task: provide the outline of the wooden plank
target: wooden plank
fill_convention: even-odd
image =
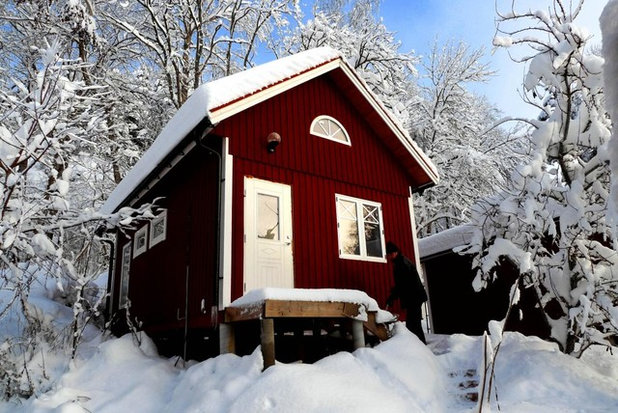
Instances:
[[[229,353],[235,354],[235,335],[234,326],[230,324],[220,323],[219,328],[220,354],[224,354]]]
[[[264,310],[264,317],[289,317],[293,318],[312,317],[318,318],[337,317],[356,317],[359,313],[359,305],[354,303],[334,302],[323,302],[284,300],[266,300]]]
[[[265,370],[269,367],[275,365],[275,349],[274,326],[274,320],[270,318],[266,318],[261,320],[261,350],[263,358],[263,369]]]
[[[352,318],[359,316],[359,304],[342,302],[327,302],[307,301],[285,300],[266,300],[263,304],[244,307],[226,307],[225,310],[224,322],[227,323],[260,319],[265,318]]]
[[[242,321],[254,320],[262,318],[264,314],[264,305],[252,305],[254,306],[240,307],[226,307],[225,310],[224,322],[226,323]]]
[[[379,341],[385,341],[390,338],[389,331],[385,325],[386,324],[378,324],[376,321],[376,315],[378,314],[374,311],[368,311],[367,316],[367,320],[364,324],[365,328],[376,336],[381,340]]]

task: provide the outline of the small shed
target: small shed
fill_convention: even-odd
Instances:
[[[459,333],[471,335],[481,335],[486,329],[490,320],[503,320],[507,314],[510,290],[518,276],[517,269],[507,260],[502,261],[497,271],[497,278],[486,288],[476,292],[473,287],[473,282],[477,272],[473,265],[473,255],[456,253],[454,249],[468,244],[471,240],[474,228],[468,225],[461,225],[424,238],[419,240],[419,254],[429,296],[428,307],[430,330],[437,334],[450,334]],[[506,323],[505,329],[545,338],[549,337],[549,327],[542,313],[539,309],[537,294],[531,289],[525,289]]]
[[[111,298],[109,309],[115,320],[128,320],[152,335],[162,351],[177,352],[179,335],[195,349],[209,353],[218,351],[217,331],[225,307],[249,291],[266,287],[295,288],[340,288],[360,290],[384,303],[391,285],[391,270],[385,258],[385,239],[397,241],[404,252],[415,256],[416,246],[412,194],[437,183],[436,169],[386,108],[338,52],[329,48],[318,48],[283,58],[200,86],[177,112],[150,148],[116,188],[102,208],[104,214],[154,201],[158,207],[156,217],[135,227],[134,231],[117,233],[113,271],[109,283]]]

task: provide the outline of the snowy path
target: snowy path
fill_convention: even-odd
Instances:
[[[481,342],[477,338],[467,337],[462,341],[458,341],[454,344],[448,335],[434,335],[428,334],[428,346],[437,358],[448,377],[446,381],[447,389],[447,407],[450,412],[467,412],[473,410],[477,404],[479,388],[478,387],[479,382],[478,365],[479,355],[482,350],[479,344]]]

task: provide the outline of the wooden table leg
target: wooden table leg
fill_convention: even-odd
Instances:
[[[354,319],[352,322],[353,347],[355,350],[359,348],[365,347],[365,342],[363,322],[359,320]]]
[[[224,354],[229,353],[235,354],[235,333],[233,324],[229,324],[221,323],[219,326],[219,334],[220,354]]]
[[[274,320],[271,318],[265,318],[261,320],[261,349],[263,357],[264,366],[264,370],[271,366],[275,365],[275,349],[274,326]]]

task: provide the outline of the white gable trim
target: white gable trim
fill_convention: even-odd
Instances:
[[[261,90],[247,97],[242,98],[237,101],[227,105],[224,105],[219,108],[213,108],[210,113],[210,117],[211,123],[216,124],[228,118],[249,108],[287,91],[295,87],[307,82],[333,70],[340,67],[341,58],[321,65],[269,87]]]
[[[415,159],[435,184],[440,180],[434,165],[429,159],[412,140],[400,124],[393,119],[382,103],[371,91],[363,80],[359,78],[355,71],[349,65],[344,63],[340,66],[344,72],[384,121],[395,134],[399,140],[407,150],[411,156]]]

